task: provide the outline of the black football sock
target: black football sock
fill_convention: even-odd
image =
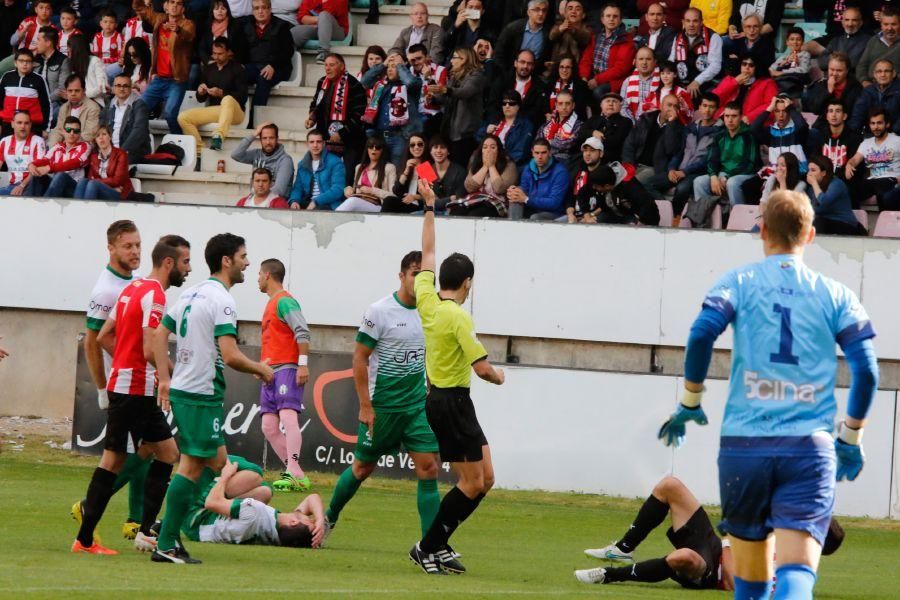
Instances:
[[[646,538],[648,534],[665,520],[669,510],[669,505],[663,502],[651,494],[643,504],[630,528],[615,545],[624,552],[632,552]]]
[[[82,523],[77,538],[83,546],[88,547],[93,545],[93,537],[94,531],[102,516],[113,493],[113,487],[117,474],[97,466],[94,472],[86,494],[86,499],[82,505],[83,514]]]
[[[629,581],[653,583],[663,581],[672,577],[676,574],[667,563],[665,558],[658,558],[626,566],[606,569],[606,571],[604,583],[609,583]]]
[[[474,499],[469,498],[455,485],[443,498],[438,513],[435,517],[430,528],[420,543],[420,550],[429,553],[434,553],[446,545],[449,539],[461,523],[467,519],[479,505],[485,494],[481,494]]]
[[[170,476],[174,466],[155,459],[150,465],[145,482],[145,488],[143,508],[143,517],[140,531],[145,535],[151,535],[151,529],[157,518],[167,491]]]

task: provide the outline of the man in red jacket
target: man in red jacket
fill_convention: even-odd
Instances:
[[[305,43],[313,38],[317,38],[319,43],[319,51],[316,58],[317,64],[324,64],[325,57],[330,51],[332,41],[343,40],[349,31],[349,13],[348,0],[303,0],[298,10],[297,15],[298,24],[291,29],[291,35],[298,50],[302,50]]]
[[[252,176],[252,186],[253,190],[249,195],[238,200],[236,206],[241,207],[264,208],[289,209],[288,201],[272,190],[272,174],[270,170],[264,167],[259,167],[254,170]]]
[[[35,196],[71,198],[79,181],[84,177],[91,151],[90,143],[81,140],[81,121],[76,117],[69,116],[64,123],[64,139],[48,151],[45,156],[32,162],[28,169],[32,179],[26,189],[25,196]]]
[[[614,5],[608,5],[603,9],[602,19],[603,31],[594,35],[582,55],[579,66],[580,76],[586,80],[598,99],[610,91],[618,93],[624,79],[631,73],[634,63],[635,49],[632,36],[628,34],[622,22],[621,9]]]

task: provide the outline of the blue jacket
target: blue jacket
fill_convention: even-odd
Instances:
[[[567,169],[561,162],[551,158],[550,166],[540,174],[533,159],[528,164],[520,178],[520,186],[525,192],[529,199],[526,206],[531,212],[550,212],[561,216],[565,210],[566,195],[569,190],[571,178]]]
[[[817,217],[822,217],[854,225],[858,222],[852,208],[850,193],[845,182],[834,177],[829,184],[828,189],[816,197],[811,186],[807,186],[807,193],[811,200]]]
[[[531,145],[534,133],[534,127],[530,120],[520,115],[518,116],[507,134],[504,149],[508,155],[518,167],[522,167],[527,164],[531,156]],[[475,138],[477,142],[481,143],[487,135],[487,126],[495,123],[486,121],[476,133]]]
[[[868,129],[868,114],[870,109],[877,106],[885,110],[887,119],[891,122],[894,133],[900,132],[900,80],[894,79],[884,92],[880,90],[876,84],[872,84],[864,89],[852,110],[852,113],[846,124],[854,131],[867,136],[871,135]]]
[[[322,153],[317,171],[313,174],[311,154],[307,153],[297,164],[296,177],[289,198],[289,204],[297,203],[304,208],[311,202],[314,177],[318,184],[320,192],[315,201],[317,206],[329,210],[333,210],[344,200],[345,166],[342,158],[326,150]]]
[[[402,134],[408,138],[410,134],[422,132],[423,128],[422,118],[419,112],[419,105],[422,88],[422,80],[413,74],[406,65],[399,65],[397,69],[399,81],[387,81],[387,89],[383,92],[379,100],[379,119],[382,111],[389,111],[389,105],[391,96],[388,92],[394,87],[402,85],[407,86],[407,101],[409,117],[408,123],[402,127]],[[373,67],[362,76],[361,83],[365,89],[371,89],[386,72],[386,66],[382,63]],[[378,118],[373,126],[378,128]]]

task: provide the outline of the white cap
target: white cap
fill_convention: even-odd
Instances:
[[[599,151],[603,151],[604,149],[603,141],[599,138],[593,136],[586,139],[582,145],[582,147],[589,146],[594,149]]]

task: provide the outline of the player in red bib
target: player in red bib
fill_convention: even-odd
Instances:
[[[273,488],[278,491],[307,491],[310,487],[310,481],[298,463],[302,439],[298,418],[303,409],[304,386],[308,380],[309,329],[299,303],[283,287],[285,272],[284,264],[276,259],[267,259],[261,263],[258,282],[259,290],[270,297],[261,322],[262,336],[261,360],[271,366],[275,372],[272,382],[262,385],[259,404],[262,417],[262,430],[268,441],[286,467],[281,478],[273,483]]]
[[[115,550],[107,549],[94,539],[94,531],[113,493],[114,483],[127,458],[129,436],[136,447],[144,443],[152,448],[155,458],[149,468],[145,484],[143,520],[135,539],[135,547],[142,551],[152,551],[156,545],[156,537],[151,531],[164,499],[173,466],[178,457],[178,450],[165,416],[157,404],[154,392],[155,367],[151,341],[165,311],[165,290],[172,286],[180,287],[190,270],[190,244],[184,239],[173,234],[160,239],[152,253],[153,270],[147,278],[134,281],[121,292],[114,309],[98,335],[98,341],[113,357],[111,373],[107,385],[109,404],[105,448],[99,466],[94,472],[83,505],[83,518],[72,551],[96,554],[118,554]]]

